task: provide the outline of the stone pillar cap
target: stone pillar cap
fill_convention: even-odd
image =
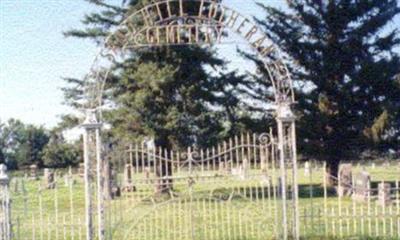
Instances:
[[[85,115],[85,119],[81,126],[86,129],[96,129],[101,128],[102,124],[98,122],[96,114],[96,109],[87,109]]]
[[[289,122],[297,120],[296,119],[296,117],[293,111],[292,112],[291,104],[289,103],[281,103],[276,106],[276,110],[277,118],[280,120]]]

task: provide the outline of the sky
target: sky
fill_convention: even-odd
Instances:
[[[71,112],[71,109],[63,104],[63,94],[61,89],[64,85],[63,77],[73,77],[80,78],[87,73],[98,50],[94,43],[87,40],[65,38],[62,33],[70,29],[82,27],[80,20],[85,14],[95,10],[93,6],[82,0],[0,0],[0,121],[4,121],[10,118],[16,118],[26,122],[51,128],[57,124],[60,115]],[[262,12],[255,4],[254,0],[229,0],[224,3],[247,16],[263,16]],[[236,54],[236,46],[230,45],[223,45],[219,47],[221,56],[231,60],[234,67],[243,66],[243,61]],[[284,0],[257,0],[279,7],[284,7]],[[392,24],[400,24],[400,20]]]

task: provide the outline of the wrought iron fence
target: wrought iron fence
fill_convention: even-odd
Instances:
[[[300,203],[301,235],[305,237],[315,237],[336,238],[347,239],[351,238],[362,239],[400,239],[400,191],[399,187],[400,179],[400,167],[397,165],[389,166],[385,164],[378,166],[374,163],[369,165],[354,165],[344,164],[352,170],[349,173],[350,177],[345,181],[341,180],[345,178],[341,172],[336,176],[332,176],[328,174],[325,164],[308,163],[300,169],[299,185],[301,190],[300,197],[302,204]],[[338,186],[333,187],[328,185],[329,178],[338,181]]]
[[[291,202],[283,203],[279,170],[277,160],[279,152],[272,135],[246,135],[231,138],[214,148],[202,150],[190,148],[183,152],[154,148],[133,144],[115,151],[109,160],[114,163],[110,172],[110,195],[105,204],[106,239],[280,239],[282,232],[282,205],[287,203],[289,220],[288,225],[293,224]],[[300,235],[305,239],[400,239],[400,165],[382,165],[370,164],[347,166],[351,171],[351,176],[342,176],[350,173],[343,170],[339,172],[339,176],[329,176],[324,164],[308,162],[299,167],[298,174],[300,226]],[[0,239],[61,239],[86,239],[85,220],[85,209],[83,169],[39,173],[41,177],[30,173],[24,174],[11,172],[9,177],[5,174],[0,174],[1,197],[0,216]],[[330,187],[327,180],[332,178],[338,181],[339,187]],[[291,200],[293,196],[293,187],[289,183],[287,200]],[[292,172],[288,163],[287,177],[291,178]],[[94,224],[94,233],[98,225]]]

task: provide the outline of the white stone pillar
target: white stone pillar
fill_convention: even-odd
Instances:
[[[293,209],[292,220],[293,222],[291,232],[292,238],[298,240],[300,232],[299,231],[298,187],[297,180],[297,146],[296,141],[295,116],[289,103],[280,103],[277,107],[277,114],[276,118],[278,129],[278,134],[280,169],[281,181],[282,185],[281,189],[282,199],[282,214],[283,234],[282,238],[285,240],[288,239],[289,230],[288,227],[288,218],[289,216],[287,206],[287,184],[286,165],[289,160],[292,164],[292,205]],[[290,153],[285,151],[285,146],[290,146]]]
[[[85,199],[85,203],[86,233],[86,240],[94,240],[94,224],[93,199],[91,186],[92,184],[92,179],[90,175],[90,168],[93,166],[91,156],[95,155],[96,156],[97,198],[98,240],[104,240],[105,236],[104,211],[104,203],[103,184],[102,167],[103,163],[102,159],[101,142],[101,136],[100,132],[102,124],[97,121],[96,114],[96,110],[89,110],[86,112],[86,116],[85,120],[81,126],[84,130],[83,136],[84,152],[84,163]],[[90,136],[94,133],[95,135],[95,153],[89,152],[91,151],[90,144]]]
[[[7,168],[4,164],[0,164],[0,183],[1,205],[2,219],[0,219],[1,223],[1,228],[0,239],[9,240],[11,240],[12,236],[11,212],[10,196],[9,187],[9,178],[7,174]]]

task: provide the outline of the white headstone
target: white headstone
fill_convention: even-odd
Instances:
[[[135,188],[133,184],[133,180],[134,168],[132,164],[126,164],[124,170],[124,179],[123,188],[122,190],[126,192],[132,192],[136,189]]]
[[[379,205],[383,206],[387,206],[391,204],[391,185],[388,183],[381,183],[379,184],[378,185],[378,201]]]
[[[44,170],[44,174],[45,188],[50,189],[54,189],[55,187],[56,182],[55,181],[55,176],[54,171],[50,170],[52,169],[45,168]]]
[[[304,175],[306,176],[310,176],[310,165],[308,161],[306,161],[304,167]]]
[[[363,202],[369,201],[368,200],[368,199],[370,188],[370,176],[368,172],[364,171],[362,171],[355,176],[354,181],[354,189],[353,198],[358,201]]]
[[[7,166],[4,164],[0,164],[0,179],[4,179],[6,180],[8,179],[7,170]]]
[[[347,196],[351,196],[352,192],[352,164],[341,164],[339,168],[338,178],[339,182],[338,190],[338,194],[340,197]]]

